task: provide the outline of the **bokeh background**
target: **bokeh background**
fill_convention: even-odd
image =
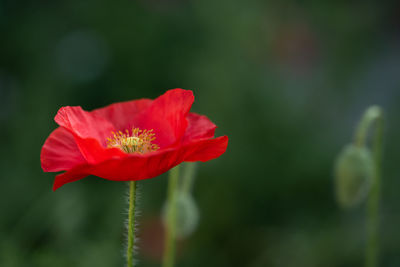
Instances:
[[[313,1],[209,0],[25,1],[1,0],[0,8],[0,266],[77,266],[124,266],[123,254],[126,184],[90,177],[65,186],[56,192],[50,191],[55,173],[43,173],[40,166],[40,149],[46,138],[56,126],[53,118],[60,106],[77,105],[89,110],[115,102],[145,97],[154,98],[169,89],[178,87],[193,90],[196,98],[192,110],[209,116],[218,126],[217,135],[229,135],[230,141],[226,154],[214,161],[198,164],[193,194],[200,210],[200,224],[192,236],[181,242],[177,266],[254,267],[262,266],[347,267],[362,266],[365,242],[364,205],[349,211],[342,211],[335,202],[332,165],[342,146],[351,141],[354,127],[365,109],[372,104],[380,104],[386,112],[384,168],[381,209],[381,266],[400,267],[400,181],[399,177],[400,141],[400,6],[398,1]],[[160,214],[166,194],[167,174],[141,182],[139,266],[159,266],[162,240]]]

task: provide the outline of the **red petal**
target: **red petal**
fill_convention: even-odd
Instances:
[[[120,130],[123,131],[127,129],[130,130],[137,125],[134,125],[135,119],[141,112],[149,107],[153,101],[149,99],[140,99],[131,101],[117,103],[101,108],[92,111],[93,114],[104,118],[113,124],[116,130]]]
[[[225,136],[213,139],[202,140],[177,148],[154,152],[142,155],[140,154],[133,154],[129,157],[121,159],[114,159],[108,160],[94,166],[90,170],[90,174],[107,179],[121,181],[146,179],[155,177],[165,172],[184,161],[207,161],[218,157],[225,152],[228,142],[228,137]]]
[[[162,151],[151,152],[147,154],[132,154],[128,157],[117,159],[113,159],[107,160],[95,165],[89,165],[83,164],[63,174],[57,176],[54,185],[54,190],[67,183],[79,180],[89,175],[93,175],[110,180],[118,181],[141,180],[155,177],[165,172],[184,161],[207,161],[218,157],[226,151],[228,140],[227,135],[213,139],[204,139],[176,148],[167,149]]]
[[[91,138],[97,140],[101,144],[105,146],[106,144],[106,138],[110,136],[112,131],[116,131],[114,127],[110,122],[105,119],[95,115],[83,110],[80,106],[70,107],[72,106],[67,106],[60,109],[55,117],[55,120],[59,125],[64,127],[81,138]]]
[[[93,167],[90,172],[93,175],[107,179],[120,181],[139,180],[155,177],[165,172],[184,161],[202,161],[204,162],[218,157],[226,151],[228,140],[227,135],[213,139],[204,139],[177,148],[164,150],[142,155],[138,155],[138,154],[118,160],[109,160],[101,163]]]
[[[149,108],[147,109],[137,118],[136,123],[137,127],[148,130],[153,129],[157,139],[154,142],[162,148],[175,144],[184,134],[188,124],[186,117],[194,100],[193,92],[189,90],[177,89],[172,89],[154,100]]]
[[[78,136],[74,135],[75,139],[81,151],[88,163],[92,164],[96,164],[109,159],[114,158],[121,158],[129,155],[118,148],[106,148],[99,144],[97,140],[91,138],[83,139]]]
[[[111,149],[106,149],[106,139],[111,136],[111,133],[116,130],[111,123],[105,119],[89,112],[84,111],[81,107],[72,107],[68,106],[60,109],[55,117],[55,121],[61,126],[65,128],[72,133],[79,148],[82,154],[89,163],[95,164],[113,157],[123,157],[127,155],[117,148]]]
[[[188,155],[186,156],[185,161],[200,161],[205,162],[216,158],[222,155],[226,151],[228,143],[228,136],[222,136],[217,138],[213,139],[200,140],[200,141],[190,144],[188,150],[191,150],[190,153],[187,151]]]
[[[42,148],[41,153],[41,165],[43,170],[47,172],[55,172],[69,169],[73,167],[86,162],[74,140],[73,135],[63,128],[59,127],[51,133],[45,142]]]
[[[189,113],[187,117],[188,122],[188,126],[186,130],[184,135],[183,140],[184,143],[194,139],[206,138],[210,138],[214,137],[215,130],[217,126],[213,123],[205,116],[194,113]]]
[[[57,175],[55,178],[53,186],[53,191],[57,190],[58,188],[67,183],[73,182],[84,178],[89,175],[85,172],[89,169],[90,165],[84,164],[82,164],[64,173]]]

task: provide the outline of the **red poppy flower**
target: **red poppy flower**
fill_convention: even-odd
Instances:
[[[218,157],[225,152],[228,142],[228,136],[213,138],[216,126],[205,116],[189,112],[194,99],[192,91],[179,89],[172,89],[154,100],[142,99],[112,104],[108,106],[88,112],[78,106],[74,107],[68,106],[61,108],[55,117],[55,121],[60,127],[53,131],[44,143],[41,153],[41,167],[46,172],[67,171],[56,176],[53,187],[53,191],[67,183],[79,180],[89,175],[93,175],[110,180],[121,181],[139,180],[156,177],[184,161],[207,161]]]

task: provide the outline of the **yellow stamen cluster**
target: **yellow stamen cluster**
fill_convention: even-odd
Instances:
[[[158,150],[159,146],[152,143],[156,138],[154,132],[153,134],[153,129],[149,130],[141,130],[138,128],[132,128],[131,134],[127,129],[124,134],[122,131],[112,132],[112,137],[107,139],[107,146],[110,147],[120,148],[122,150],[127,153],[144,153]]]

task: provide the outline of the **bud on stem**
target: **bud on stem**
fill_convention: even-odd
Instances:
[[[344,207],[350,207],[360,203],[368,196],[366,217],[367,239],[367,244],[365,256],[365,267],[377,267],[379,261],[378,256],[379,244],[378,240],[379,236],[378,230],[379,220],[379,205],[380,193],[381,171],[383,128],[383,113],[380,107],[376,106],[371,106],[366,111],[356,130],[354,144],[347,145],[339,155],[335,167],[336,194],[338,203]],[[367,147],[368,131],[374,125],[374,133],[372,141],[372,151]]]
[[[363,147],[359,147],[351,144],[346,146],[338,156],[335,168],[335,173],[336,197],[339,204],[345,208],[353,207],[365,200],[370,189],[373,172],[373,161],[369,149]]]

